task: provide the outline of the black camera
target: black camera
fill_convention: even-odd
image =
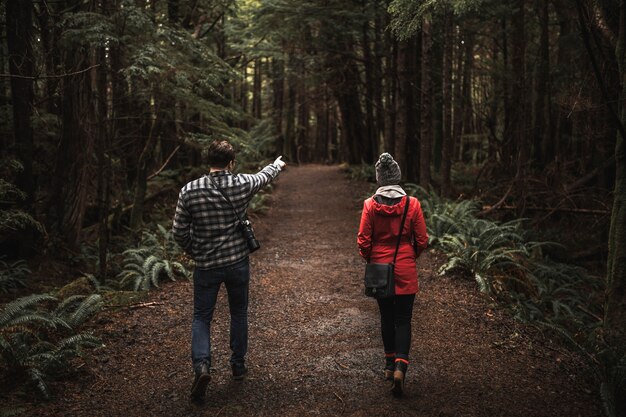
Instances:
[[[242,228],[242,232],[245,239],[248,247],[251,253],[259,249],[260,247],[260,243],[256,238],[253,231],[252,226],[249,220],[246,220],[241,223]]]

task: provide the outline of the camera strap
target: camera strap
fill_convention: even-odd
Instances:
[[[222,190],[214,179],[209,173],[208,175],[209,179],[217,190],[227,202],[231,207],[237,218],[239,222],[242,226],[245,224],[243,220],[235,208],[231,201]]]

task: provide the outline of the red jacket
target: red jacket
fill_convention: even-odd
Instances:
[[[381,204],[370,197],[364,203],[357,240],[360,254],[366,261],[377,263],[392,263],[399,230],[406,199],[404,196],[399,203],[392,206]],[[395,275],[395,294],[415,294],[419,291],[416,263],[417,256],[427,247],[428,237],[425,222],[419,201],[415,197],[410,197],[410,204],[402,232],[402,236],[394,269]]]

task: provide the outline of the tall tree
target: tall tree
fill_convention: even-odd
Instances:
[[[444,18],[444,40],[443,73],[442,80],[443,103],[442,140],[441,191],[442,195],[447,196],[450,194],[451,182],[452,150],[452,86],[454,39],[453,15],[451,11],[446,11]]]
[[[6,22],[9,68],[11,75],[11,96],[12,100],[15,143],[16,154],[23,167],[18,179],[18,186],[28,195],[28,202],[32,202],[35,189],[35,185],[33,177],[33,156],[34,150],[32,121],[34,96],[33,87],[34,64],[33,49],[33,6],[31,1],[8,0],[5,6],[6,14]]]
[[[615,149],[616,173],[613,204],[608,243],[609,248],[607,268],[606,295],[604,325],[609,343],[622,355],[626,355],[626,140],[623,127],[626,126],[626,107],[623,102],[626,97],[626,0],[619,0],[619,29],[615,53],[618,65],[621,88],[618,103],[620,104],[619,115],[620,122],[622,127],[616,138]],[[614,393],[617,401],[616,410],[616,415],[623,415],[626,411],[626,387],[612,387],[618,391]]]
[[[423,187],[428,188],[431,182],[431,148],[433,140],[433,81],[432,77],[433,53],[433,42],[431,30],[431,17],[426,15],[422,24],[421,74],[421,103],[420,122],[421,126],[420,135],[420,147],[419,158],[420,156],[419,182]]]

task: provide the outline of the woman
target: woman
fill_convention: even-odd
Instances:
[[[393,380],[392,393],[397,396],[403,393],[405,375],[409,364],[409,352],[411,340],[411,321],[413,306],[418,287],[416,259],[427,246],[428,237],[420,203],[416,198],[407,196],[405,191],[398,185],[401,178],[400,168],[390,154],[383,153],[375,165],[376,169],[376,179],[379,187],[374,196],[365,200],[360,225],[357,242],[361,256],[368,262],[379,263],[392,263],[405,204],[409,204],[408,212],[401,233],[401,240],[394,269],[395,279],[395,297],[377,299],[380,311],[382,335],[386,361],[384,375],[387,380]]]

